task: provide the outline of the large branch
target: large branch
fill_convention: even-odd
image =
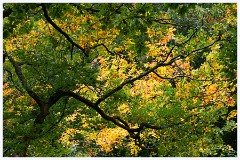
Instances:
[[[47,103],[49,108],[50,107],[58,101],[61,97],[65,96],[69,96],[74,98],[82,102],[100,114],[104,119],[112,122],[116,125],[130,132],[138,132],[144,129],[144,127],[146,128],[159,129],[163,129],[171,126],[178,125],[178,123],[164,126],[156,126],[145,123],[141,123],[140,127],[136,128],[133,129],[128,126],[127,122],[126,122],[119,117],[112,117],[108,115],[101,109],[98,106],[100,103],[115,93],[120,90],[126,85],[140,79],[145,76],[152,72],[156,74],[155,70],[160,67],[162,66],[166,66],[170,65],[180,58],[186,58],[189,54],[206,48],[211,46],[221,39],[220,38],[220,37],[212,43],[202,48],[196,49],[192,51],[186,55],[179,55],[171,59],[170,61],[166,62],[166,59],[162,62],[157,63],[156,66],[146,71],[134,78],[128,79],[127,79],[115,88],[108,92],[104,95],[101,97],[94,103],[87,99],[71,91],[65,91],[59,90],[54,93],[45,103]],[[193,36],[195,32],[187,41],[182,43],[183,44],[190,40]],[[173,51],[174,46],[169,52],[168,55]]]
[[[30,88],[28,83],[24,75],[23,76],[21,65],[20,66],[18,62],[14,62],[16,61],[10,56],[6,53],[5,53],[9,60],[12,64],[18,77],[21,82],[23,87],[27,92],[29,95],[30,96],[36,101],[40,108],[43,104],[43,102],[37,94]]]
[[[93,109],[98,113],[102,116],[101,117],[108,121],[110,121],[114,123],[116,125],[120,127],[129,131],[130,130],[131,130],[128,126],[126,122],[122,120],[118,117],[112,117],[107,115],[103,110],[99,108],[97,104],[92,102],[89,100],[71,91],[58,91],[60,92],[65,96],[69,96],[74,98],[79,101],[84,103],[85,104],[89,107]]]
[[[198,49],[193,50],[187,54],[185,55],[180,54],[172,58],[170,61],[166,62],[168,60],[166,59],[162,62],[157,63],[156,66],[146,71],[134,78],[127,79],[115,88],[105,94],[96,101],[95,105],[97,106],[103,101],[115,93],[120,90],[126,85],[131,83],[142,78],[142,77],[146,76],[150,73],[155,71],[158,68],[162,66],[166,66],[170,65],[176,61],[177,60],[182,58],[186,58],[188,56],[192,53],[202,50],[211,46],[221,39],[220,36],[214,42],[208,45]],[[134,132],[138,132],[142,130],[143,130],[144,126],[146,128],[159,129],[157,130],[167,128],[172,126],[181,124],[181,122],[178,123],[172,124],[164,126],[156,126],[145,123],[142,123],[139,128],[133,129],[129,128],[128,131]],[[178,44],[172,47],[168,54],[169,55],[170,55],[174,48],[174,47],[182,45],[186,43],[195,35],[196,31],[186,40],[186,41],[180,44]],[[121,121],[122,121],[125,123],[122,119]]]
[[[74,46],[78,48],[83,52],[86,57],[88,57],[88,56],[84,48],[79,45],[72,40],[69,35],[65,32],[57,25],[55,25],[57,24],[53,22],[51,18],[50,18],[46,9],[46,7],[42,2],[41,6],[42,6],[43,13],[44,11],[44,16],[49,23],[58,31],[64,36],[65,36],[68,41]]]
[[[36,120],[37,123],[42,123],[46,116],[50,107],[54,105],[59,99],[65,96],[69,96],[72,97],[85,104],[89,107],[93,109],[98,113],[106,120],[113,122],[116,125],[120,127],[129,131],[131,131],[131,130],[126,122],[119,117],[112,117],[106,114],[103,110],[98,107],[98,105],[83,97],[71,91],[66,91],[58,90],[49,97],[47,101],[43,102],[33,90],[28,86],[27,81],[25,77],[22,72],[21,65],[23,64],[14,61],[14,59],[10,56],[6,54],[6,55],[14,67],[15,69],[15,71],[22,84],[24,88],[28,93],[38,104],[41,109],[45,111],[44,112],[39,114]]]
[[[145,128],[149,128],[158,130],[163,129],[177,125],[182,124],[182,122],[167,125],[161,126],[157,126],[146,123],[142,123],[138,128],[130,128],[127,122],[116,116],[112,117],[106,114],[103,110],[98,107],[99,103],[100,103],[109,97],[116,92],[120,90],[126,85],[140,79],[145,76],[152,72],[159,67],[164,66],[170,65],[174,62],[179,58],[185,58],[185,56],[181,55],[179,55],[166,62],[166,59],[162,62],[157,63],[157,65],[149,70],[144,72],[136,77],[135,78],[127,79],[122,83],[118,86],[109,92],[104,95],[100,98],[94,103],[87,99],[71,91],[66,91],[58,90],[51,96],[49,98],[44,104],[48,104],[48,109],[54,104],[62,97],[65,96],[69,96],[74,98],[82,102],[88,106],[89,107],[93,109],[98,113],[106,120],[113,122],[116,125],[126,130],[131,133],[136,132],[141,132]],[[21,69],[21,65],[17,63],[10,57],[10,60],[13,64],[15,68],[17,74],[19,78],[22,82],[24,84],[26,84],[26,80],[22,73]],[[30,96],[36,100],[41,102],[41,103],[38,104],[42,104],[42,102],[41,101],[33,91],[26,85],[24,85],[26,89]],[[193,50],[191,53],[195,52],[210,46],[214,44],[217,40],[211,44],[200,49]],[[168,56],[172,51],[175,46],[169,51]]]
[[[168,125],[158,126],[152,125],[147,123],[143,123],[137,128],[130,128],[127,122],[122,119],[118,116],[114,116],[112,117],[108,115],[101,109],[95,104],[97,103],[93,103],[89,100],[71,91],[58,91],[62,93],[62,96],[69,96],[74,98],[79,101],[84,103],[85,104],[89,107],[93,109],[98,113],[102,116],[101,117],[108,121],[110,121],[114,123],[116,125],[128,131],[129,133],[140,132],[146,128],[154,129],[158,130],[165,129],[169,127],[171,127],[182,124],[183,123],[182,121],[177,123],[173,123]]]

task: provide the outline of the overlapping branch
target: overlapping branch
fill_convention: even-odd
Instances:
[[[101,102],[105,100],[112,95],[123,88],[124,86],[142,78],[152,72],[155,72],[156,69],[162,66],[166,66],[170,65],[180,58],[180,59],[185,58],[191,54],[192,53],[202,50],[211,46],[221,39],[221,36],[219,36],[214,42],[208,45],[198,49],[193,50],[187,54],[185,55],[180,54],[170,60],[171,61],[165,62],[168,60],[166,59],[162,62],[157,63],[156,66],[146,71],[139,75],[134,78],[127,79],[119,85],[110,91],[105,94],[96,101],[95,105],[99,105]],[[143,123],[137,128],[133,129],[129,128],[128,131],[133,132],[139,132],[145,128],[158,129],[158,130],[181,124],[183,123],[181,122],[177,123],[171,124],[164,126],[157,126],[151,125],[147,123]],[[189,37],[189,39],[188,40],[178,45],[181,45],[186,43],[195,35],[196,31]],[[168,55],[170,55],[176,45],[169,51]],[[161,78],[165,78],[163,77],[162,77],[159,75]]]
[[[155,70],[160,67],[172,65],[176,60],[185,58],[192,53],[205,49],[213,45],[222,38],[220,36],[212,43],[206,46],[191,51],[184,55],[182,54],[176,56],[169,60],[168,60],[170,55],[175,47],[178,47],[186,43],[191,40],[191,38],[195,35],[196,31],[184,42],[179,44],[175,44],[170,50],[167,54],[167,57],[162,61],[157,63],[154,67],[147,70],[135,77],[126,79],[120,84],[99,98],[95,103],[86,98],[75,93],[71,91],[58,90],[50,96],[48,100],[46,101],[41,100],[40,98],[29,86],[26,79],[22,73],[21,64],[15,61],[11,56],[7,55],[7,56],[14,67],[16,73],[24,88],[27,92],[37,103],[40,107],[47,106],[46,110],[48,111],[50,107],[56,103],[60,99],[65,96],[72,97],[81,102],[85,104],[89,107],[95,110],[103,118],[108,121],[110,121],[116,125],[126,130],[130,133],[135,133],[135,132],[139,133],[146,128],[154,129],[159,130],[174,126],[183,124],[184,122],[180,121],[180,122],[160,126],[154,125],[147,123],[142,123],[136,128],[131,128],[126,121],[125,121],[118,116],[110,116],[103,111],[99,106],[99,104],[120,90],[125,86],[138,80],[146,76],[152,72],[156,74]],[[85,49],[78,45],[60,28],[51,20],[47,13],[46,8],[44,4],[42,4],[42,8],[44,12],[45,17],[51,25],[67,38],[70,43],[75,46],[82,50],[85,55]],[[100,44],[97,46],[103,46],[109,53],[113,53],[103,44]],[[40,122],[42,123],[46,116],[45,112],[41,118],[42,118]]]

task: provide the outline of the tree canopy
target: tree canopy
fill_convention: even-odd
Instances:
[[[237,74],[237,4],[211,3],[207,4],[135,3],[67,3],[55,4],[4,3],[3,20],[3,123],[3,156],[51,157],[120,156],[157,156],[161,157],[172,156],[186,156],[190,157],[203,156],[237,156],[236,122],[237,112],[237,88],[236,84]]]

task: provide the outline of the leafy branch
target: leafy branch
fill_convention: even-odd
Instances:
[[[86,57],[88,57],[88,55],[83,47],[82,47],[73,41],[68,34],[61,29],[57,24],[53,22],[53,20],[49,17],[45,4],[42,3],[41,5],[42,7],[43,13],[44,11],[44,16],[49,23],[58,31],[64,36],[65,36],[68,41],[74,46],[78,48],[83,52]]]
[[[98,99],[96,102],[97,105],[103,101],[116,92],[120,90],[126,85],[142,78],[152,72],[158,68],[162,66],[168,66],[170,65],[178,59],[176,58],[183,57],[183,55],[179,55],[173,58],[168,62],[166,62],[168,58],[172,52],[175,47],[178,46],[179,46],[186,43],[191,40],[191,39],[194,35],[197,32],[195,31],[186,41],[180,44],[178,44],[174,45],[171,49],[167,54],[167,57],[162,62],[158,62],[154,67],[142,73],[136,77],[134,78],[127,79],[115,88],[110,91]]]
[[[65,96],[69,96],[74,98],[79,101],[85,104],[89,107],[93,109],[98,113],[106,120],[113,122],[116,125],[126,130],[133,135],[136,131],[138,135],[144,128],[147,128],[159,130],[178,125],[182,124],[182,122],[175,123],[161,126],[152,125],[148,123],[141,123],[139,127],[137,128],[130,128],[127,122],[117,116],[112,117],[106,114],[98,105],[112,95],[123,88],[126,84],[132,83],[146,76],[152,72],[163,78],[155,72],[156,69],[163,66],[168,66],[175,62],[178,59],[185,58],[191,53],[199,51],[209,47],[216,43],[216,42],[220,40],[220,38],[217,39],[217,40],[210,44],[202,48],[196,49],[190,52],[186,55],[177,55],[167,62],[167,60],[169,56],[172,52],[174,48],[174,47],[187,43],[193,37],[196,32],[194,32],[189,38],[189,39],[181,44],[177,44],[171,48],[166,59],[162,62],[158,62],[154,67],[144,72],[133,78],[129,78],[127,79],[116,87],[108,92],[98,99],[95,103],[71,91],[68,91],[58,90],[50,96],[48,100],[43,102],[37,95],[28,85],[26,80],[23,74],[22,73],[21,66],[22,64],[15,62],[9,55],[8,57],[10,61],[13,65],[18,76],[22,83],[24,87],[24,88],[33,99],[37,102],[40,107],[42,111],[40,115],[36,119],[38,123],[43,123],[43,121],[48,113],[49,108],[53,105],[60,99]],[[103,44],[99,44],[99,46],[103,46],[104,48],[108,50],[108,48]]]
[[[15,62],[15,61],[11,56],[6,53],[5,52],[6,58],[7,56],[9,60],[12,64],[15,70],[15,72],[17,75],[22,84],[23,88],[26,90],[29,95],[30,96],[36,101],[39,106],[42,106],[43,104],[43,102],[37,94],[30,88],[26,79],[22,72],[21,63]]]
[[[68,99],[67,97],[64,101],[64,107],[62,112],[57,122],[56,122],[46,131],[37,137],[35,139],[39,138],[47,133],[53,129],[56,125],[60,123],[65,114],[65,112],[67,105]]]

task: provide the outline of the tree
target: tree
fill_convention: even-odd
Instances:
[[[236,4],[142,4],[138,3],[116,4],[15,4],[5,3],[3,12],[4,22],[3,32],[4,36],[3,46],[4,78],[3,90],[4,106],[3,112],[4,138],[4,156],[236,156],[236,146],[224,140],[224,136],[229,138],[228,134],[236,130],[236,102],[236,20],[237,8]]]

